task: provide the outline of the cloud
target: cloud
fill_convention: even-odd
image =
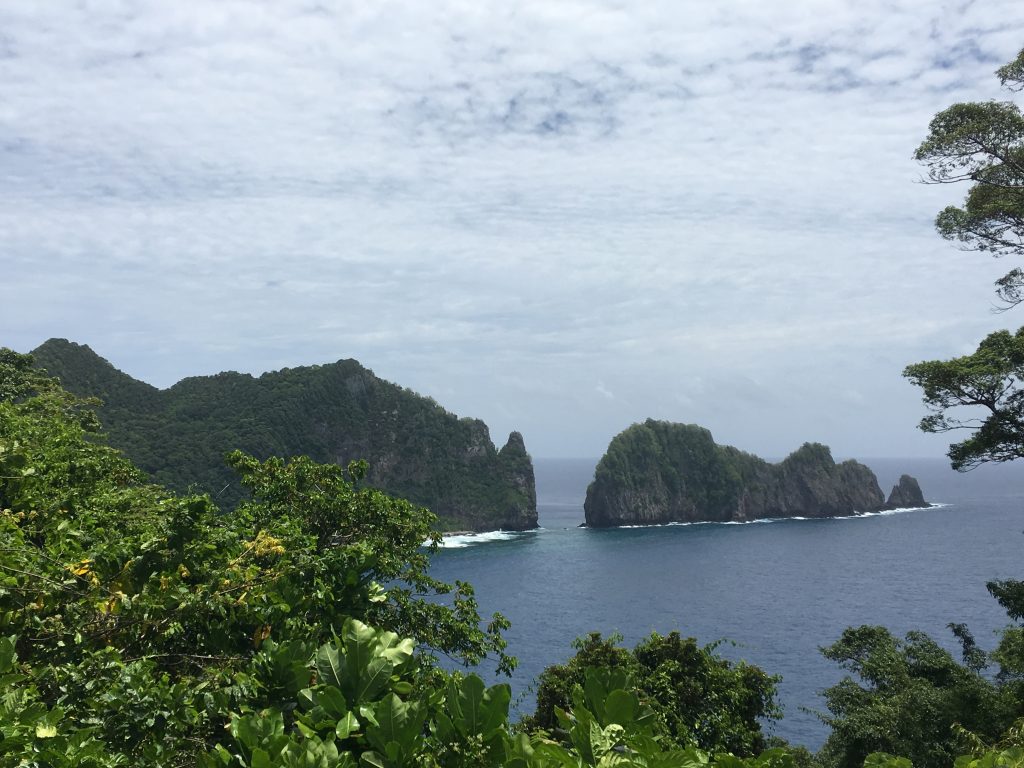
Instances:
[[[615,398],[614,394],[602,383],[604,382],[598,382],[594,389],[600,395],[605,398],[609,400],[614,400]]]
[[[4,261],[3,342],[24,350],[55,334],[84,340],[132,374],[165,386],[183,376],[232,368],[254,371],[354,356],[387,377],[440,398],[449,409],[488,419],[494,434],[522,428],[533,454],[598,454],[612,434],[648,416],[710,423],[742,446],[779,455],[808,438],[834,442],[838,453],[940,451],[941,443],[915,435],[916,396],[899,377],[901,362],[956,353],[1008,319],[987,314],[991,282],[1005,266],[949,247],[931,232],[933,213],[963,191],[914,185],[921,172],[909,158],[934,113],[957,99],[1004,98],[991,71],[1017,53],[1024,35],[1024,11],[1018,3],[848,2],[656,2],[627,6],[613,0],[501,3],[323,2],[133,3],[114,1],[92,4],[22,4],[0,9],[0,250]],[[838,419],[832,392],[866,397],[873,415]]]

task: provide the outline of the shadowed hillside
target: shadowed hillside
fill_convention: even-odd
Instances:
[[[53,338],[32,352],[38,366],[59,377],[63,385],[75,394],[98,397],[105,403],[98,413],[111,442],[158,481],[180,491],[193,485],[212,494],[223,508],[241,500],[244,491],[222,460],[226,452],[237,448],[260,457],[306,455],[318,461],[345,463],[362,458],[370,462],[369,483],[435,511],[445,529],[528,529],[536,526],[536,502],[532,463],[520,434],[514,431],[499,451],[492,442],[486,425],[481,420],[455,417],[432,400],[379,378],[354,360],[277,371],[257,377],[233,372],[184,379],[168,389],[160,390],[121,372],[87,346]]]

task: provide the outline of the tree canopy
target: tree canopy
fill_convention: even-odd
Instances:
[[[966,745],[978,756],[989,745],[1005,751],[986,755],[990,763],[1018,764],[1024,757],[1020,717],[1024,708],[1024,629],[1019,624],[1003,630],[997,650],[983,654],[963,625],[950,625],[963,644],[964,665],[958,665],[928,637],[910,632],[902,642],[878,626],[846,630],[841,640],[823,652],[860,678],[848,677],[825,693],[832,716],[824,718],[834,729],[821,755],[825,761],[846,768],[858,764],[872,751],[898,752],[920,766],[944,766]],[[955,104],[936,115],[915,157],[928,168],[928,180],[935,183],[971,183],[962,206],[946,207],[936,218],[938,233],[966,248],[1000,256],[1024,257],[1024,116],[1014,101]],[[931,412],[918,425],[926,432],[968,432],[964,439],[951,445],[947,453],[955,470],[968,470],[986,462],[1003,462],[1024,457],[1024,330],[1002,330],[988,335],[973,353],[947,360],[926,361],[907,366],[903,375],[922,389],[924,402]],[[1015,621],[1024,617],[1024,581],[990,581],[986,587]],[[1014,267],[995,283],[1005,310],[1024,302],[1024,268]],[[1002,85],[1012,93],[1024,90],[1024,49],[1013,61],[996,71]],[[994,681],[981,673],[991,661],[1000,665]],[[957,766],[979,764],[965,757],[957,760]],[[897,768],[899,761],[888,761],[889,768]]]
[[[664,740],[680,747],[694,745],[712,752],[727,752],[741,756],[753,756],[765,749],[767,743],[761,724],[781,717],[781,711],[775,700],[779,678],[767,674],[756,666],[741,662],[733,663],[715,654],[717,643],[701,647],[694,638],[684,638],[677,631],[666,635],[652,634],[631,650],[620,647],[616,636],[603,638],[597,632],[575,641],[577,652],[566,664],[549,666],[540,676],[535,714],[526,721],[530,726],[550,729],[557,726],[557,711],[570,705],[574,686],[585,684],[587,675],[593,669],[621,671],[653,713],[655,723]]]
[[[987,462],[1001,462],[1024,457],[1024,327],[1014,333],[1004,330],[993,333],[984,339],[974,353],[944,361],[926,361],[908,366],[903,373],[911,382],[922,388],[924,401],[932,412],[919,423],[922,430],[935,433],[965,430],[971,433],[965,439],[950,446],[948,453],[954,470],[966,470]],[[975,407],[983,409],[981,418],[976,416],[977,410],[967,410]]]
[[[962,206],[948,206],[936,217],[936,228],[944,238],[959,242],[964,248],[982,251],[997,256],[1024,256],[1024,116],[1013,101],[956,103],[934,117],[927,137],[917,149],[914,157],[927,167],[928,180],[935,183],[967,182],[971,185]],[[1024,390],[1021,375],[1024,370],[1024,327],[1015,333],[1001,331],[988,335],[974,353],[945,361],[933,360],[907,366],[903,375],[923,390],[923,398],[931,413],[919,423],[925,432],[970,431],[970,436],[950,446],[948,454],[955,469],[966,470],[988,461],[1001,462],[1024,456]],[[1024,301],[1024,268],[1014,267],[995,283],[1004,310]],[[1024,49],[1015,60],[996,71],[1001,83],[1012,93],[1024,89]]]
[[[920,632],[910,632],[901,640],[882,627],[866,626],[846,629],[839,640],[822,651],[826,657],[838,663],[851,674],[824,692],[829,714],[821,717],[832,729],[819,757],[823,765],[839,768],[858,768],[871,753],[886,752],[910,758],[916,768],[946,768],[964,748],[958,732],[968,731],[981,741],[995,742],[1020,714],[1020,706],[1012,688],[997,685],[983,673],[989,657],[978,649],[965,627],[956,624],[953,628],[963,642],[965,663],[960,664],[931,638]]]
[[[999,256],[1024,254],[1024,117],[1015,102],[989,102],[957,103],[937,114],[931,122],[928,135],[915,152],[915,158],[926,166],[928,180],[934,183],[972,182],[962,206],[948,206],[937,215],[936,228],[943,237],[961,243],[963,247]],[[996,282],[998,295],[1008,306],[1024,301],[1024,270],[1015,267]],[[1017,59],[997,71],[1001,83],[1011,91],[1024,89],[1024,49]]]

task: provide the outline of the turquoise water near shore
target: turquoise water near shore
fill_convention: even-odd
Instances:
[[[773,521],[744,524],[707,524],[602,530],[582,529],[584,492],[593,474],[595,459],[535,460],[541,530],[519,534],[496,534],[450,540],[435,557],[431,573],[445,580],[462,579],[474,584],[482,615],[499,610],[513,622],[507,635],[510,650],[521,662],[510,682],[524,712],[532,709],[530,686],[543,667],[570,657],[572,639],[593,630],[620,633],[629,645],[653,631],[666,632],[676,629],[705,643],[726,639],[719,652],[731,658],[743,658],[783,677],[779,690],[785,717],[771,728],[773,733],[816,750],[828,732],[812,710],[825,711],[820,690],[842,679],[842,669],[821,657],[818,648],[835,641],[846,626],[877,623],[901,634],[913,629],[925,630],[956,654],[959,647],[946,628],[949,622],[967,622],[982,647],[991,648],[1007,618],[984,588],[989,579],[1024,577],[1024,466],[983,467],[969,474],[953,473],[943,459],[867,459],[886,493],[903,471],[917,476],[928,499],[944,506],[846,519]],[[497,681],[487,665],[480,672]]]

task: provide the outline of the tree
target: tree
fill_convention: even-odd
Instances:
[[[846,629],[839,641],[822,650],[825,657],[837,662],[851,674],[824,692],[829,714],[821,718],[832,730],[819,756],[823,765],[838,768],[859,768],[870,753],[883,752],[909,757],[916,768],[947,768],[964,749],[956,733],[967,730],[980,740],[995,741],[1013,722],[1019,711],[1011,691],[994,683],[983,674],[988,662],[963,625],[950,625],[963,645],[964,661],[962,665],[923,632],[910,632],[901,640],[882,627],[868,626]]]
[[[825,692],[831,716],[823,718],[833,729],[821,755],[825,763],[847,768],[861,765],[870,753],[884,751],[909,757],[918,768],[947,765],[962,748],[955,735],[969,734],[976,744],[994,743],[1024,710],[1024,627],[1005,628],[998,649],[989,656],[976,647],[965,626],[955,624],[952,628],[964,645],[964,665],[958,664],[926,635],[911,632],[902,641],[880,627],[852,628],[822,653],[854,674]],[[965,248],[999,256],[1024,257],[1024,116],[1014,101],[957,103],[936,115],[914,157],[926,166],[929,183],[970,183],[963,205],[947,207],[935,219],[939,234]],[[923,399],[930,412],[919,424],[923,431],[937,433],[964,431],[970,434],[947,450],[954,469],[965,471],[987,462],[1002,462],[1024,457],[1024,327],[1015,333],[1005,330],[988,335],[973,353],[952,359],[927,361],[907,366],[903,375],[923,390]],[[990,582],[987,587],[1014,620],[1024,616],[1024,581]],[[1024,268],[1017,266],[996,282],[996,292],[1005,310],[1024,302]],[[1024,90],[1024,49],[1016,59],[997,71],[1000,81],[1011,93]],[[995,683],[981,674],[990,659],[1000,664]]]
[[[927,178],[931,183],[972,183],[962,206],[948,206],[936,217],[936,228],[944,238],[958,242],[966,249],[986,252],[996,256],[1024,256],[1024,117],[1015,102],[987,102],[958,103],[934,116],[927,137],[917,149],[914,156],[927,167]],[[1015,333],[1000,331],[987,336],[974,353],[947,361],[927,361],[907,366],[903,375],[923,390],[924,400],[931,413],[920,421],[920,430],[935,433],[964,430],[972,435],[950,446],[948,454],[955,470],[967,470],[986,462],[1000,462],[1024,457],[1024,328]],[[1005,310],[1024,301],[1024,268],[1016,266],[995,283]],[[1024,91],[1024,49],[1015,60],[996,71],[1001,82],[1010,92]],[[964,410],[979,407],[984,409],[983,416],[966,415]]]
[[[985,338],[974,353],[945,361],[927,361],[907,366],[903,374],[923,391],[923,400],[932,412],[921,421],[919,426],[923,431],[937,433],[964,430],[972,432],[967,438],[950,446],[948,453],[953,469],[967,470],[986,462],[1001,462],[1024,457],[1024,327],[1014,333],[1004,330],[993,333]],[[985,410],[982,418],[964,414],[962,408],[979,407]]]
[[[1024,256],[1024,116],[1013,102],[957,103],[934,117],[927,138],[916,151],[916,158],[927,165],[929,180],[936,183],[973,182],[962,207],[949,206],[938,215],[935,226],[943,237],[960,242],[965,247],[998,256]],[[923,390],[923,400],[931,412],[918,425],[925,432],[940,433],[963,430],[970,433],[965,439],[950,446],[948,453],[953,468],[964,472],[987,462],[1003,462],[1024,457],[1024,327],[1013,333],[1005,329],[988,335],[971,354],[944,361],[936,360],[907,365],[903,375]],[[1005,630],[995,657],[1002,666],[1001,677],[1019,690],[1024,701],[1024,628],[1017,626]],[[1015,621],[1024,618],[1024,581],[989,582],[988,589]],[[1008,308],[1024,302],[1024,268],[1015,267],[997,281],[997,294]],[[1012,92],[1024,91],[1024,49],[1016,59],[997,71],[1000,82]]]
[[[728,752],[741,756],[754,756],[765,748],[766,742],[761,726],[762,720],[774,720],[782,715],[775,700],[778,679],[745,662],[731,662],[715,654],[716,644],[701,647],[694,638],[684,638],[676,631],[664,636],[654,633],[631,650],[618,647],[619,637],[602,638],[597,632],[576,640],[577,654],[565,664],[548,667],[540,676],[535,715],[524,722],[527,727],[551,729],[558,725],[557,711],[569,707],[574,687],[584,685],[588,674],[594,670],[615,671],[625,674],[640,697],[652,710],[667,742],[683,748],[692,747],[715,752]]]
[[[1015,103],[991,101],[955,104],[935,116],[929,127],[929,135],[916,151],[915,158],[927,166],[929,181],[935,183],[954,183],[968,181],[973,183],[962,206],[949,206],[938,214],[935,227],[944,238],[960,242],[965,249],[987,252],[995,256],[1024,255],[1024,117]],[[1016,266],[996,282],[997,294],[1009,307],[1024,301],[1024,271]],[[1024,49],[1016,59],[997,71],[1001,83],[1011,91],[1024,90]]]

